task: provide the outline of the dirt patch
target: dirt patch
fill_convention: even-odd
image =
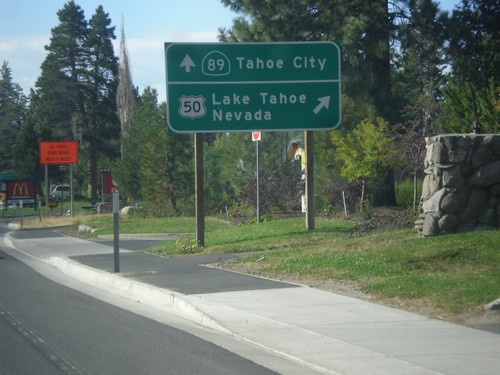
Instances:
[[[411,211],[398,208],[388,208],[382,207],[380,208],[369,209],[367,213],[362,218],[360,213],[351,219],[356,225],[357,229],[354,235],[360,236],[372,231],[387,229],[386,230],[412,228],[416,219],[416,215]]]

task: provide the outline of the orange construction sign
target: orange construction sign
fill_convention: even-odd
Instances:
[[[78,164],[78,149],[76,141],[51,141],[47,142],[41,141],[39,145],[40,165],[53,164]]]

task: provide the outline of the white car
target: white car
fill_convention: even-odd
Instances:
[[[69,198],[71,193],[71,189],[70,185],[57,185],[53,188],[52,193],[52,197],[57,198]]]

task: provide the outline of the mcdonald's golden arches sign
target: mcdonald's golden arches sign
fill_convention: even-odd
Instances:
[[[6,181],[6,197],[8,201],[17,200],[31,200],[35,199],[35,187],[33,181]]]

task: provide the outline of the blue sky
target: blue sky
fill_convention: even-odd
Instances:
[[[219,0],[74,0],[83,9],[87,20],[91,17],[98,5],[102,5],[116,27],[116,34],[118,38],[123,15],[125,26],[125,31],[134,84],[142,91],[145,87],[150,86],[158,90],[160,100],[165,100],[165,65],[163,53],[163,42],[217,42],[218,27],[230,27],[236,14],[223,6]],[[57,11],[63,7],[67,0],[0,0],[0,63],[7,61],[11,69],[14,82],[20,84],[25,94],[29,93],[40,73],[40,66],[46,55],[44,48],[50,42],[51,28],[58,25]],[[442,9],[451,10],[460,0],[440,0]]]

